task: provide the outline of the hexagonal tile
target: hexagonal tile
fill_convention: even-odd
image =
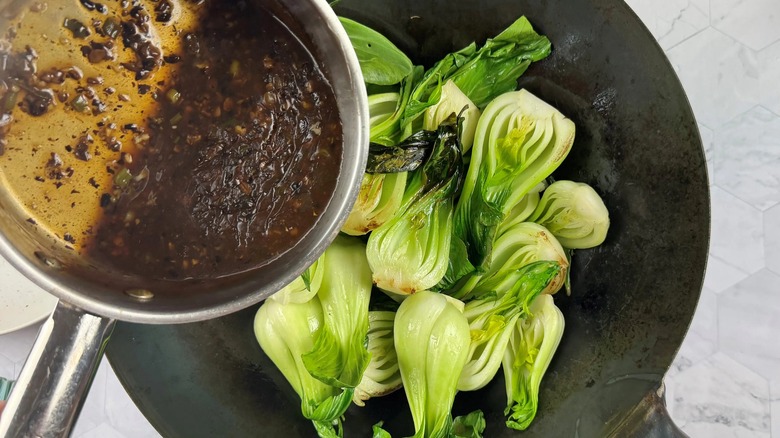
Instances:
[[[775,0],[711,0],[711,22],[714,27],[753,49],[759,50],[780,39],[780,3]]]
[[[707,28],[669,50],[667,54],[682,82],[698,120],[708,127],[715,128],[758,104],[759,88],[758,61],[754,52],[715,29]]]
[[[720,294],[718,302],[718,334],[721,351],[728,353],[730,357],[742,363],[768,379],[780,380],[780,344],[776,335],[780,332],[780,276],[767,270],[762,270]]]
[[[710,253],[726,263],[749,274],[756,272],[764,267],[763,218],[760,211],[718,187],[712,187],[711,191],[712,209],[712,230]]]
[[[150,424],[136,406],[120,383],[113,371],[108,367],[106,386],[106,402],[105,411],[110,425],[114,428],[128,437],[151,438],[157,438],[160,436],[157,432]]]
[[[668,377],[685,370],[705,359],[717,351],[717,294],[713,291],[704,287],[690,327],[682,345],[674,361],[667,374]]]
[[[780,204],[764,212],[765,249],[766,261],[767,268],[780,275]]]
[[[645,0],[628,0],[628,4],[634,10],[658,41],[662,48],[668,49],[707,27],[709,23],[709,0],[663,0],[652,2]]]
[[[760,73],[760,85],[762,92],[759,99],[761,104],[771,110],[776,114],[780,115],[780,87],[777,86],[777,81],[780,76],[780,41],[760,51],[758,54]]]
[[[667,400],[669,411],[679,426],[692,437],[770,437],[769,387],[767,381],[722,353],[717,353],[703,361],[669,378],[670,391]]]
[[[765,108],[757,106],[725,124],[715,129],[712,156],[712,166],[714,173],[713,184],[726,190],[759,209],[764,210],[780,202],[780,117]]]
[[[32,345],[40,328],[40,324],[36,324],[2,336],[2,341],[3,349],[2,354],[14,362],[19,364],[23,364],[29,354]]]
[[[743,280],[749,276],[749,274],[723,261],[717,257],[710,255],[707,264],[707,268],[704,281],[704,287],[719,293],[726,289]]]
[[[106,423],[101,423],[101,424],[87,431],[79,433],[78,435],[75,433],[73,434],[74,438],[127,438],[126,435],[118,431]]]

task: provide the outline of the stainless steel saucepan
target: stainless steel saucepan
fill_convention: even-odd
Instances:
[[[74,266],[84,266],[86,262],[60,239],[54,238],[30,223],[29,206],[24,206],[7,186],[7,179],[0,175],[0,251],[15,267],[38,285],[59,298],[60,303],[41,329],[36,342],[0,420],[0,437],[48,437],[68,435],[76,419],[116,320],[154,324],[184,323],[215,318],[247,307],[264,299],[297,276],[321,254],[336,235],[344,222],[357,195],[367,155],[368,137],[368,115],[366,95],[357,59],[348,39],[335,14],[324,0],[278,0],[276,7],[283,7],[306,34],[334,89],[343,130],[343,156],[338,180],[333,197],[313,229],[291,249],[265,266],[226,278],[182,282],[179,288],[159,287],[154,283],[142,289],[127,289],[109,272],[95,270],[89,275],[82,275]],[[41,2],[0,1],[0,6],[6,14],[40,6]],[[81,7],[78,0],[49,0],[45,7],[57,8],[59,3]],[[6,16],[0,23],[7,27],[10,22]],[[51,23],[53,29],[62,23]]]

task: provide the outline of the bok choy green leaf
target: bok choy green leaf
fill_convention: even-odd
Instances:
[[[466,415],[457,417],[453,420],[453,424],[451,438],[482,438],[486,427],[486,423],[483,412],[480,410],[476,410]]]
[[[401,121],[402,127],[410,126],[428,107],[437,104],[442,94],[442,86],[450,79],[479,109],[499,95],[517,89],[517,80],[526,70],[531,63],[543,59],[549,55],[551,47],[549,40],[536,32],[525,17],[521,17],[494,38],[490,39],[480,48],[474,43],[456,52],[447,55],[426,72],[420,83],[416,85]]]
[[[292,303],[304,303],[315,297],[317,292],[320,288],[326,270],[322,268],[316,260],[306,271],[281,290],[277,292],[269,298],[283,304]]]
[[[398,83],[412,72],[413,64],[407,56],[385,37],[371,28],[344,17],[339,17],[341,22],[349,38],[356,53],[365,82],[369,84],[384,85],[393,85]]]

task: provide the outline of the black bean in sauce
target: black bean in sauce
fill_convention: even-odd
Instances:
[[[91,0],[79,0],[83,7],[90,11],[94,10],[101,13],[107,13],[107,9],[105,5],[100,3],[95,2]]]

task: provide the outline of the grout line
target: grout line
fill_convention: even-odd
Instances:
[[[763,215],[765,210],[760,209],[760,208],[753,205],[749,202],[743,199],[736,194],[731,192],[729,189],[720,186],[716,184],[712,184],[713,188],[717,188],[721,190],[745,205],[756,212],[761,216],[761,222],[763,226]],[[767,210],[771,208],[770,206]]]
[[[698,30],[692,34],[678,42],[663,50],[668,56],[668,52],[674,49],[679,46],[683,43],[698,35],[702,33],[707,29],[713,27],[710,25],[708,25],[699,30]]]
[[[780,113],[776,112],[770,108],[769,108],[762,104],[760,104],[756,106],[758,106],[764,109],[773,115],[779,118],[780,118]]]

